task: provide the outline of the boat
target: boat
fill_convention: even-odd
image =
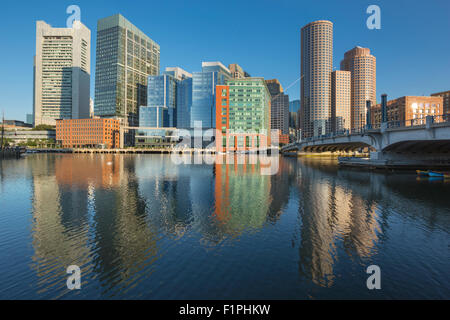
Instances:
[[[429,175],[429,171],[416,170],[417,174],[420,176],[427,176]]]
[[[440,172],[433,171],[429,171],[428,173],[429,177],[437,177],[442,178],[444,177],[444,173]]]

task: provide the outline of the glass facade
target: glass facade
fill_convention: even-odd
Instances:
[[[226,81],[226,85],[217,85],[218,94],[216,97],[216,113],[217,117],[216,128],[216,147],[218,151],[245,149],[270,145],[271,123],[271,96],[263,78],[247,78]],[[266,139],[266,143],[262,142]]]
[[[202,128],[214,128],[216,123],[215,114],[215,93],[216,85],[220,85],[225,83],[225,81],[232,78],[230,71],[219,62],[204,62],[202,65],[202,72],[193,73],[192,94],[192,105],[190,117],[190,127],[193,128],[196,121],[202,121]]]
[[[147,79],[149,75],[158,75],[160,66],[160,46],[122,16],[118,14],[98,21],[96,61],[96,74],[94,115],[102,117],[117,117],[124,120],[124,125],[131,126],[138,126],[138,117],[139,107],[147,105]]]
[[[257,78],[249,78],[245,79],[239,79],[227,81],[226,83],[229,87],[229,128],[233,130],[241,130],[245,132],[258,132],[261,130],[265,130],[269,131],[271,129],[270,122],[270,103],[271,97],[265,84],[263,79]]]
[[[190,128],[191,111],[192,103],[192,94],[193,82],[192,78],[188,78],[179,82],[177,86],[177,123],[176,127],[181,129],[185,129]]]
[[[300,108],[300,100],[292,100],[294,101],[290,101],[289,106],[289,111],[292,112],[298,112]]]
[[[157,121],[155,119],[155,127],[169,127],[173,128],[177,126],[177,114],[176,110],[177,106],[177,80],[170,75],[164,74],[159,76],[150,76],[148,79],[148,92],[147,107],[150,109],[157,109],[153,111],[154,117],[158,116]],[[143,126],[140,120],[140,126]]]

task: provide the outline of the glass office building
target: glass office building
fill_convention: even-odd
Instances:
[[[289,111],[292,112],[298,112],[300,108],[300,100],[292,100],[294,101],[290,101],[289,106]]]
[[[154,121],[155,125],[151,127],[176,127],[177,123],[176,115],[177,99],[177,81],[173,76],[166,74],[158,76],[149,76],[148,80],[147,107],[141,107],[141,110],[148,109],[156,109],[152,111],[154,116],[157,117]],[[143,124],[140,118],[140,125],[142,128]]]
[[[149,75],[158,75],[160,70],[160,46],[120,14],[98,20],[97,33],[95,96],[94,115],[102,117],[112,117],[121,119],[122,125],[134,127],[138,126],[138,119],[139,107],[147,104],[147,80]],[[126,137],[125,144],[130,144],[130,137]]]
[[[216,141],[222,141],[216,144],[218,151],[241,150],[270,146],[271,122],[271,96],[263,78],[246,78],[225,81],[225,85],[217,85],[216,108],[216,134],[222,135],[216,137]]]
[[[203,129],[214,128],[216,123],[215,114],[215,101],[216,85],[225,84],[226,80],[232,79],[232,75],[229,69],[219,62],[202,62],[202,72],[193,73],[192,94],[192,105],[190,115],[190,127],[193,128],[196,121],[201,121]]]
[[[191,118],[192,97],[193,79],[188,77],[187,79],[180,81],[177,86],[177,128],[186,129],[190,128]]]

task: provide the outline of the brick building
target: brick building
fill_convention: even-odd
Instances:
[[[448,91],[431,94],[432,97],[442,97],[443,99],[443,113],[446,114],[450,114],[450,90]]]
[[[387,102],[387,122],[397,122],[405,126],[414,125],[426,124],[426,116],[438,116],[443,114],[443,97],[416,96],[404,96]],[[376,105],[371,107],[371,122],[372,126],[376,127],[380,125],[382,116],[381,104]],[[436,121],[440,121],[439,117]]]
[[[82,119],[60,120],[56,120],[56,141],[66,148],[88,148],[105,146],[107,148],[118,148],[120,145],[120,127],[119,120],[103,118],[95,118],[91,119]]]

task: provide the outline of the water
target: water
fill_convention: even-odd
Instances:
[[[44,155],[36,154],[21,160],[0,160],[0,299],[306,299],[341,298],[375,299],[450,298],[450,261],[449,257],[450,205],[450,182],[441,180],[417,179],[416,174],[388,174],[338,168],[332,160],[280,158],[278,175],[262,177],[259,165],[175,165],[167,155]],[[66,286],[66,267],[77,264],[82,269],[82,289],[70,292]],[[381,290],[368,290],[366,268],[373,263],[381,268]]]

